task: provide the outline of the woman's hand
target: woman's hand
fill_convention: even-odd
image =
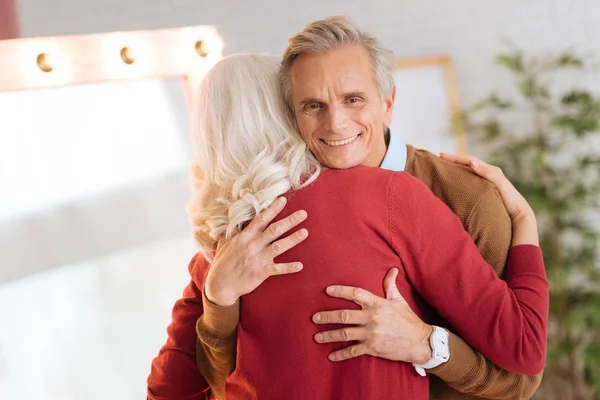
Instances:
[[[463,156],[441,153],[440,157],[445,160],[468,166],[478,175],[494,184],[497,188],[501,196],[507,211],[512,221],[513,225],[518,224],[522,219],[534,217],[534,213],[531,207],[526,200],[516,189],[506,177],[501,169],[495,166],[486,163],[472,156]]]
[[[253,291],[270,276],[301,272],[303,265],[299,262],[274,264],[274,258],[292,248],[306,239],[308,235],[307,229],[301,229],[286,238],[277,240],[281,236],[298,225],[307,218],[307,213],[303,210],[298,211],[283,219],[273,224],[269,225],[272,220],[282,211],[286,203],[285,197],[281,197],[261,213],[244,229],[229,241],[219,245],[213,262],[206,278],[205,295],[212,302],[221,306],[229,306],[235,304],[240,297]]]

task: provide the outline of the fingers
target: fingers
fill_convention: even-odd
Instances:
[[[245,231],[253,231],[260,232],[264,231],[267,227],[270,222],[283,210],[287,201],[286,197],[281,196],[276,200],[267,208],[261,212],[258,216],[256,216],[246,228]]]
[[[454,154],[440,153],[440,158],[441,158],[448,161],[460,164],[470,166],[472,161],[475,161],[474,158],[475,157],[467,156],[456,155]]]
[[[452,155],[444,153],[440,153],[440,157],[445,160],[468,166],[470,166],[475,173],[496,185],[499,189],[506,184],[507,180],[500,168],[486,163],[472,156],[466,156]]]
[[[290,263],[286,263],[268,264],[264,266],[263,270],[266,277],[289,274],[294,273],[301,271],[303,267],[302,263],[298,262],[294,262]]]
[[[315,334],[314,338],[317,343],[347,342],[348,341],[360,341],[365,339],[365,329],[361,327],[350,327],[331,331],[322,332]]]
[[[368,354],[368,350],[366,346],[362,344],[357,344],[334,352],[329,355],[328,358],[331,361],[337,362],[357,357]]]
[[[270,225],[265,229],[262,235],[261,240],[263,247],[276,240],[284,234],[304,221],[307,217],[307,213],[303,210],[299,210],[277,222]]]
[[[314,314],[312,319],[314,323],[321,324],[340,324],[363,325],[367,324],[369,320],[368,316],[365,311],[359,310],[338,310],[332,311],[321,312]]]
[[[486,179],[494,184],[499,190],[506,185],[508,181],[503,172],[499,167],[493,166],[484,162],[480,160],[474,159],[471,163],[472,170],[480,176]]]
[[[363,307],[370,307],[376,304],[382,299],[374,295],[368,291],[359,288],[347,286],[331,286],[327,288],[327,294],[333,297],[349,300],[354,302],[359,305]]]
[[[393,268],[389,270],[384,279],[383,285],[384,287],[384,292],[386,296],[386,299],[392,300],[397,299],[402,297],[396,285],[396,280],[398,273],[398,268]]]
[[[273,258],[287,251],[303,241],[308,237],[308,231],[305,229],[300,229],[289,236],[285,238],[272,243],[267,249],[269,253],[267,258]]]

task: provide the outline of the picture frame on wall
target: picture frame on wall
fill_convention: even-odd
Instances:
[[[390,127],[391,135],[399,137],[407,144],[430,151],[436,154],[442,152],[466,155],[468,151],[467,142],[464,131],[457,118],[460,111],[455,74],[451,58],[446,55],[401,60],[397,61],[394,77],[396,86],[396,92],[392,122]]]

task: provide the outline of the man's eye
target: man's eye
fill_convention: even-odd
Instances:
[[[312,112],[319,111],[322,107],[322,105],[318,103],[313,103],[306,105],[306,107],[304,109],[305,112]]]
[[[354,104],[362,101],[362,99],[357,97],[353,97],[348,100],[349,103]]]

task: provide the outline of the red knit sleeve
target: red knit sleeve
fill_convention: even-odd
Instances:
[[[491,268],[480,255],[475,245],[457,218],[446,205],[436,198],[424,184],[407,174],[397,173],[391,182],[389,202],[391,243],[401,260],[407,275],[417,292],[447,320],[465,340],[480,351],[495,364],[509,371],[521,374],[534,375],[541,372],[545,363],[549,292],[541,251],[539,247],[528,245],[513,247],[509,254],[506,282],[499,279]]]
[[[199,370],[196,361],[196,322],[203,313],[203,301],[201,288],[204,284],[205,272],[197,270],[204,268],[208,271],[208,263],[198,253],[190,262],[189,269],[192,277],[200,277],[201,282],[196,282],[192,279],[189,285],[185,288],[182,298],[175,303],[172,313],[172,321],[167,329],[168,337],[166,344],[161,348],[157,357],[153,360],[150,374],[147,381],[148,399],[153,400],[201,400],[209,398],[209,387]]]

